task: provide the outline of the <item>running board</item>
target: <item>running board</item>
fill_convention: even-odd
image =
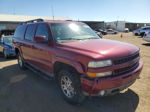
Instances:
[[[26,63],[25,66],[26,67],[41,77],[47,80],[53,80],[55,78],[53,77],[54,75],[52,77],[52,73],[51,75],[38,69],[34,67],[29,64]]]

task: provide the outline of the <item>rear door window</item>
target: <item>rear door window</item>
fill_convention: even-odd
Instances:
[[[30,24],[32,25],[28,25],[25,35],[25,39],[28,40],[32,41],[34,36],[34,32],[35,26],[34,24]]]

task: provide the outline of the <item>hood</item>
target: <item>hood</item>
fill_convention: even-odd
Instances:
[[[107,59],[111,58],[114,58],[130,55],[138,51],[139,49],[139,48],[131,44],[126,43],[118,41],[111,40],[107,39],[92,39],[94,40],[89,40],[77,41],[71,42],[59,43],[60,46],[61,44],[61,48],[82,54],[89,56],[93,58],[106,58],[104,59],[109,58]]]

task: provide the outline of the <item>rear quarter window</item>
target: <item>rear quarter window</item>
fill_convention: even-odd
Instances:
[[[24,37],[25,31],[27,26],[25,25],[21,25],[17,27],[14,34],[14,37],[17,38],[23,39]]]

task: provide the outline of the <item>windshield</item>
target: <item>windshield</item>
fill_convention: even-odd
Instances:
[[[12,43],[12,37],[4,37],[3,39],[4,43],[11,45]]]
[[[96,39],[99,39],[100,38],[88,25],[80,23],[55,23],[51,24],[51,27],[52,33],[57,42],[64,42],[78,40]]]

